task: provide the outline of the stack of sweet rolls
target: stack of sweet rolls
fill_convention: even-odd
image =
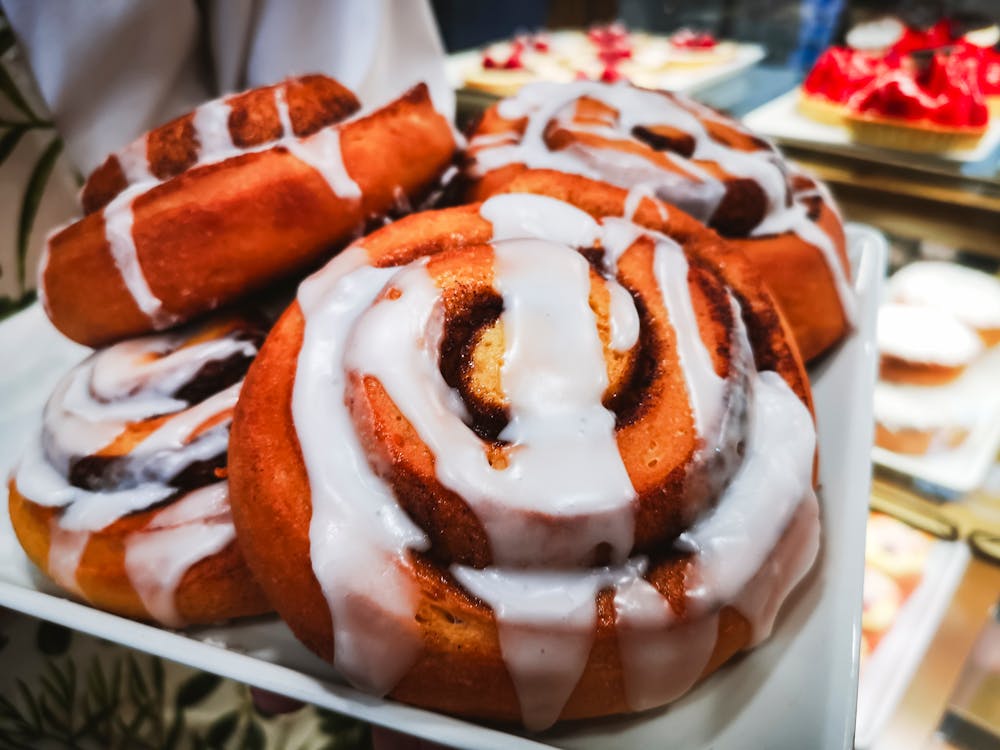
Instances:
[[[61,587],[107,610],[176,627],[260,613],[270,608],[237,547],[230,509],[227,464],[229,429],[244,377],[270,326],[262,313],[235,310],[253,294],[310,271],[373,223],[406,209],[431,189],[452,159],[455,143],[449,123],[432,107],[426,87],[416,87],[392,103],[352,119],[361,105],[351,92],[332,79],[314,74],[210,102],[154,130],[110,157],[86,181],[81,196],[84,217],[50,235],[39,273],[39,293],[52,324],[71,339],[100,349],[62,379],[45,408],[42,427],[10,479],[10,510],[14,528],[29,557]]]
[[[905,266],[893,276],[888,285],[888,301],[880,308],[877,337],[881,360],[879,380],[875,392],[876,444],[896,453],[925,454],[949,450],[961,445],[982,416],[983,405],[967,385],[965,376],[1000,340],[1000,281],[988,274],[946,262],[922,261]]]
[[[311,76],[205,105],[109,158],[84,189],[85,218],[54,235],[40,274],[46,309],[60,331],[102,349],[67,376],[46,408],[43,430],[11,479],[11,517],[29,556],[63,586],[117,613],[178,625],[274,608],[300,639],[359,688],[440,711],[543,728],[559,720],[639,711],[671,702],[740,652],[768,638],[782,604],[816,559],[820,536],[813,406],[803,359],[829,351],[850,328],[852,306],[841,221],[823,187],[784,162],[776,149],[721,115],[672,94],[597,83],[531,88],[488,112],[443,194],[451,205],[402,215],[435,185],[455,156],[454,132],[420,87],[365,117],[334,123],[358,105],[331,80]],[[267,333],[253,315],[209,316],[328,258],[352,242],[299,285],[296,297]],[[242,607],[207,607],[213,558],[224,545],[247,582]],[[67,277],[100,277],[87,291]]]

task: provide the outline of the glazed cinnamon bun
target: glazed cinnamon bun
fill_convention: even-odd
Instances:
[[[573,176],[530,173],[485,202],[408,216],[358,241],[301,285],[297,300],[278,321],[250,370],[234,419],[230,458],[234,519],[246,559],[274,606],[299,638],[359,687],[413,704],[471,717],[522,722],[535,730],[564,719],[637,711],[670,702],[741,650],[767,638],[781,603],[815,560],[819,531],[813,476],[815,436],[808,383],[790,334],[758,277],[740,255],[683,212],[648,198],[622,219],[628,192]]]
[[[194,328],[126,341],[92,355],[65,376],[45,406],[41,433],[31,439],[26,454],[10,478],[10,514],[15,533],[31,560],[59,586],[105,610],[174,627],[266,612],[269,607],[240,555],[230,514],[226,476],[229,425],[245,372],[263,339],[266,327],[254,318],[229,316]]]
[[[742,249],[764,278],[791,325],[803,357],[810,361],[831,348],[851,327],[853,305],[843,227],[832,200],[822,185],[787,162],[773,144],[750,133],[734,120],[679,94],[585,81],[568,84],[534,83],[489,109],[473,133],[467,151],[464,194],[472,200],[483,200],[524,170],[557,170],[629,188],[630,198],[623,209],[627,218],[645,194],[674,204],[704,222]]]
[[[365,115],[342,121],[359,108],[355,96],[334,81],[320,76],[308,76],[204,104],[191,113],[153,131],[110,158],[89,178],[81,194],[86,216],[51,236],[40,265],[39,294],[54,325],[70,338],[93,347],[177,325],[283,278],[309,270],[360,232],[367,222],[404,209],[430,189],[452,159],[454,140],[450,125],[433,107],[426,86],[420,84],[396,100]]]

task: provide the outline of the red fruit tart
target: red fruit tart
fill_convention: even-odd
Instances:
[[[890,66],[887,61],[869,53],[844,47],[831,47],[822,54],[803,83],[798,104],[799,111],[810,118],[828,124],[843,125],[847,114],[847,103],[851,96],[871,83],[881,71],[887,70]]]
[[[873,146],[929,153],[938,153],[955,149],[966,149],[975,147],[987,130],[989,114],[977,84],[967,73],[968,63],[959,56],[935,55],[923,86],[916,78],[901,70],[887,72],[853,96],[848,103],[850,111],[846,121],[855,140]]]

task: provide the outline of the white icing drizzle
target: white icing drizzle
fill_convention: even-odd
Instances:
[[[375,475],[357,438],[344,398],[346,385],[345,346],[351,323],[369,305],[397,269],[375,269],[366,265],[365,250],[355,245],[339,255],[320,273],[303,282],[297,294],[306,322],[293,393],[292,411],[310,483],[312,503],[310,538],[313,569],[329,605],[334,627],[335,665],[346,678],[372,692],[383,694],[391,690],[417,657],[421,646],[420,633],[413,616],[418,596],[409,574],[408,549],[425,549],[428,540],[396,503],[391,490]],[[330,435],[337,441],[331,451]]]
[[[77,579],[77,572],[85,549],[90,537],[90,533],[63,529],[55,519],[50,525],[50,549],[48,559],[48,566],[50,575],[57,584],[79,597],[83,598],[83,594]]]
[[[221,551],[236,538],[230,514],[227,482],[220,482],[196,489],[158,513],[144,529],[128,536],[125,546],[125,566],[130,582],[150,615],[158,622],[171,627],[180,627],[185,623],[176,606],[175,593],[185,573],[196,563]]]
[[[888,303],[878,308],[877,343],[880,352],[909,362],[920,363],[931,363],[955,367],[967,365],[983,351],[982,341],[972,330],[949,313],[936,308]]]
[[[813,497],[812,476],[815,436],[812,418],[808,410],[780,376],[770,371],[757,374],[752,381],[750,399],[750,422],[743,462],[714,510],[700,520],[679,538],[679,545],[698,556],[698,584],[688,589],[689,601],[706,610],[736,599],[749,576],[759,569],[803,500]]]
[[[337,197],[347,200],[360,200],[361,189],[349,175],[344,164],[340,146],[340,130],[344,121],[328,125],[307,138],[301,139],[294,134],[285,95],[286,83],[274,86],[274,100],[283,133],[278,139],[249,147],[237,147],[233,141],[228,122],[231,108],[225,99],[213,100],[198,107],[192,114],[192,122],[198,144],[196,161],[191,168],[217,163],[239,155],[263,151],[280,146],[319,173]],[[177,324],[178,318],[164,307],[163,302],[152,292],[139,260],[133,230],[133,204],[136,198],[162,183],[150,170],[147,152],[147,136],[143,136],[116,154],[129,185],[102,208],[106,237],[112,257],[128,290],[140,311],[149,318],[154,330],[162,330]],[[44,256],[46,264],[50,245],[47,240]]]
[[[13,475],[19,492],[37,505],[62,509],[52,520],[48,566],[54,581],[81,596],[76,573],[91,536],[132,512],[142,511],[179,493],[168,482],[193,462],[212,459],[227,451],[229,416],[193,437],[203,425],[234,407],[242,383],[237,383],[193,405],[172,395],[210,362],[223,361],[236,353],[250,358],[257,352],[254,343],[229,335],[184,346],[191,333],[149,336],[112,346],[91,356],[63,378],[45,407],[42,432],[31,441]],[[155,515],[148,525],[126,539],[126,574],[152,617],[172,627],[183,624],[174,607],[175,588],[191,565],[227,546],[235,534],[228,512],[227,483],[219,482],[188,492]],[[128,424],[162,415],[167,418],[124,457],[103,489],[87,489],[71,484],[67,478],[73,461],[97,453],[125,430]]]
[[[176,317],[164,308],[162,301],[153,293],[141,267],[138,256],[133,231],[133,211],[132,206],[134,199],[149,190],[150,182],[134,184],[127,188],[102,210],[105,227],[105,235],[110,251],[124,283],[140,311],[150,319],[154,329],[158,330],[169,327],[177,321]]]
[[[698,433],[704,436],[719,423],[722,410],[725,406],[726,381],[717,375],[711,357],[701,337],[690,294],[688,279],[688,263],[681,247],[675,241],[662,236],[658,241],[653,263],[653,271],[661,290],[671,323],[676,335],[679,357],[688,389],[693,419]]]
[[[811,564],[818,535],[811,479],[815,432],[809,412],[776,373],[743,373],[750,400],[744,462],[711,510],[684,534],[684,544],[696,555],[692,607],[700,613],[696,623],[675,622],[666,600],[643,578],[647,562],[631,554],[634,492],[616,447],[613,415],[600,404],[607,379],[594,315],[588,306],[590,267],[574,248],[601,244],[611,289],[618,259],[644,230],[618,218],[598,222],[580,210],[540,196],[502,195],[485,202],[480,213],[494,225],[495,287],[503,299],[504,355],[500,378],[511,418],[501,437],[508,442],[508,466],[498,470],[489,464],[481,441],[464,422],[465,408],[438,371],[443,317],[440,292],[427,272],[426,258],[398,268],[372,268],[362,247],[354,246],[304,283],[298,292],[305,324],[291,409],[312,491],[311,558],[333,618],[336,664],[350,681],[381,693],[390,690],[419,655],[422,640],[414,618],[418,595],[407,552],[425,549],[429,541],[397,505],[392,490],[373,470],[361,446],[346,403],[349,382],[362,376],[375,377],[433,454],[438,481],[464,498],[486,529],[494,564],[482,570],[453,564],[454,579],[494,610],[501,646],[528,727],[538,730],[556,721],[585,667],[594,638],[597,592],[612,589],[629,705],[637,710],[659,704],[686,689],[701,674],[714,647],[718,608],[732,604],[751,621],[755,639],[769,631],[778,605]],[[694,322],[684,252],[667,237],[650,233],[656,242],[655,273],[677,336],[698,427],[709,450],[716,450],[727,417],[728,382],[717,376]],[[638,337],[630,328],[636,307],[627,292],[610,306],[619,346]],[[595,542],[610,544],[612,567],[587,568]],[[748,357],[749,347],[735,301],[736,358]],[[531,518],[532,513],[570,521],[548,531]],[[766,561],[776,545],[786,551],[782,565]],[[731,543],[733,559],[722,554]]]
[[[1000,328],[1000,280],[986,273],[952,263],[937,261],[922,261],[908,264],[894,274],[888,283],[887,294],[888,299],[896,302],[933,307],[950,313],[971,327],[986,330]]]
[[[231,106],[223,99],[217,99],[201,105],[193,111],[192,122],[198,144],[199,161],[213,160],[220,155],[230,156],[236,148],[229,126],[229,120],[231,113]]]
[[[127,183],[147,182],[155,179],[150,170],[147,152],[148,146],[148,136],[144,135],[120,151],[117,155],[118,162]]]
[[[518,94],[499,103],[499,114],[506,119],[529,118],[524,134],[517,143],[504,143],[492,134],[481,142],[477,136],[471,142],[477,175],[511,163],[522,163],[530,167],[570,172],[654,195],[678,206],[704,222],[712,218],[726,190],[723,184],[696,164],[695,160],[719,163],[733,176],[751,178],[764,190],[768,203],[765,219],[751,232],[751,237],[792,232],[823,253],[849,322],[854,318],[853,293],[831,237],[809,218],[804,196],[789,195],[789,185],[779,152],[772,147],[747,152],[731,148],[713,139],[695,114],[704,118],[706,110],[686,98],[622,85],[610,85],[592,81],[580,81],[569,84],[535,83],[522,87]],[[671,152],[658,152],[673,162],[681,172],[666,170],[640,155],[575,143],[555,152],[545,144],[545,131],[551,122],[617,140],[631,137],[634,126],[669,125],[693,136],[695,148],[690,160]],[[576,100],[581,97],[595,98],[619,112],[615,125],[581,125],[572,121]],[[625,214],[629,219],[639,204],[641,193],[630,192]],[[727,122],[730,127],[741,129],[737,123]]]
[[[279,85],[275,90],[275,101],[284,132],[282,143],[294,156],[317,171],[328,184],[334,195],[346,199],[360,199],[362,194],[359,186],[349,175],[344,164],[340,143],[340,130],[336,128],[325,128],[306,138],[300,139],[295,137],[290,118],[284,87]]]
[[[656,209],[661,220],[666,221],[668,217],[668,213],[663,202],[656,200],[656,195],[648,184],[640,183],[630,188],[625,201],[623,209],[623,217],[628,220],[632,221],[642,202],[643,198],[650,198],[655,200],[653,204]]]
[[[648,582],[637,576],[620,584],[615,591],[616,624],[626,699],[630,708],[638,711],[662,705],[677,698],[687,692],[703,671],[715,646],[717,631],[717,613],[689,623],[678,622],[666,599]]]

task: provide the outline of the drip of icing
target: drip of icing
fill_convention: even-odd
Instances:
[[[689,267],[682,248],[670,238],[658,237],[653,264],[653,271],[660,289],[677,342],[678,354],[685,376],[695,427],[700,435],[705,436],[719,423],[726,396],[726,381],[716,374],[712,359],[702,340],[692,302],[688,280]]]
[[[697,554],[697,584],[688,589],[688,604],[701,612],[735,600],[751,574],[760,568],[801,502],[814,498],[812,483],[812,466],[815,449],[815,432],[810,412],[776,372],[757,373],[751,382],[750,421],[743,462],[713,511],[698,521],[677,539],[680,547]]]
[[[130,534],[125,543],[125,567],[129,580],[149,614],[160,623],[172,627],[182,627],[185,623],[177,609],[175,594],[183,576],[196,563],[221,551],[236,538],[229,512],[227,482],[219,482],[195,490],[157,514],[143,530]]]
[[[591,247],[600,239],[607,241],[608,230],[586,212],[574,206],[547,196],[513,193],[494,196],[486,200],[480,208],[480,215],[493,225],[493,241],[521,238],[539,238],[579,248]],[[607,286],[610,296],[611,348],[616,351],[626,351],[632,348],[638,340],[640,323],[634,303],[628,291],[613,279],[609,279]],[[635,238],[640,230],[632,224],[628,224]]]
[[[704,670],[714,649],[718,626],[718,614],[689,623],[679,623],[664,596],[642,578],[637,576],[619,585],[615,592],[616,631],[622,665],[625,697],[630,709],[638,711],[662,705],[673,700],[687,692]]]
[[[192,122],[198,143],[198,161],[202,162],[210,160],[220,155],[231,155],[237,148],[232,139],[229,123],[231,107],[223,98],[204,103],[193,112]]]
[[[141,267],[133,234],[133,216],[132,203],[134,199],[148,190],[151,185],[147,182],[134,184],[127,188],[102,210],[105,226],[105,235],[113,258],[125,285],[140,311],[149,318],[154,328],[158,330],[168,327],[176,322],[176,317],[164,308],[163,303],[152,291]]]
[[[360,199],[362,195],[360,187],[349,175],[343,160],[340,143],[340,130],[335,128],[325,128],[305,139],[295,139],[283,85],[275,88],[275,102],[285,136],[282,143],[294,156],[317,171],[329,185],[334,195],[346,199]]]
[[[662,201],[656,200],[657,197],[648,184],[640,183],[630,188],[623,207],[623,217],[628,220],[632,221],[642,202],[643,198],[649,198],[654,200],[654,205],[661,220],[666,221],[668,217],[668,213],[665,206]]]
[[[451,568],[453,575],[464,588],[485,602],[493,609],[497,622],[501,649],[517,693],[525,726],[532,730],[545,729],[556,721],[584,670],[594,640],[596,620],[596,595],[601,590],[635,578],[636,572],[632,567],[596,569],[573,574],[492,568],[481,570],[456,565]]]
[[[610,348],[615,351],[622,352],[628,351],[637,343],[640,332],[640,322],[633,298],[627,290],[615,281],[609,281],[607,287],[610,297],[609,315],[610,329]]]
[[[609,182],[634,190],[640,187],[705,221],[712,217],[725,193],[724,185],[694,162],[706,161],[724,165],[727,172],[735,176],[753,179],[763,190],[768,202],[766,217],[752,232],[752,236],[793,232],[824,255],[848,321],[853,321],[854,309],[853,294],[831,238],[809,218],[803,201],[793,194],[789,205],[788,182],[777,151],[770,147],[752,151],[734,150],[712,138],[696,115],[704,116],[705,109],[685,99],[623,85],[608,85],[586,80],[568,84],[536,83],[523,87],[516,96],[501,101],[498,113],[506,119],[528,118],[526,129],[518,142],[507,144],[492,138],[482,142],[476,137],[471,142],[479,175],[510,163],[522,163],[531,168],[554,169]],[[692,135],[695,149],[689,160],[671,152],[660,152],[683,172],[679,174],[662,168],[640,155],[607,148],[594,148],[575,143],[561,150],[550,150],[545,143],[545,129],[553,122],[619,140],[639,125],[667,125]],[[569,121],[575,101],[581,97],[595,98],[618,111],[617,126],[583,126]]]
[[[592,216],[577,207],[550,197],[532,194],[511,193],[494,196],[486,200],[480,207],[480,215],[493,225],[493,241],[523,238],[534,238],[547,240],[575,247],[591,247],[600,235],[600,226]]]
[[[117,154],[117,160],[127,182],[132,183],[154,181],[155,179],[150,170],[148,156],[148,136],[143,136],[130,144]]]
[[[56,518],[50,524],[50,540],[47,564],[52,579],[63,588],[82,598],[84,595],[77,579],[77,572],[85,549],[90,538],[90,532],[73,531],[65,529],[60,526]]]
[[[381,695],[392,689],[418,656],[422,638],[414,617],[417,602],[407,550],[426,548],[427,539],[398,506],[392,492],[373,471],[358,440],[344,399],[347,381],[344,366],[345,349],[351,323],[372,302],[396,269],[377,269],[367,266],[365,250],[355,245],[334,259],[324,270],[302,283],[297,296],[306,320],[293,392],[292,412],[311,488],[310,553],[314,572],[330,608],[334,631],[335,663],[340,672],[353,683]],[[335,446],[327,437],[337,435]]]

